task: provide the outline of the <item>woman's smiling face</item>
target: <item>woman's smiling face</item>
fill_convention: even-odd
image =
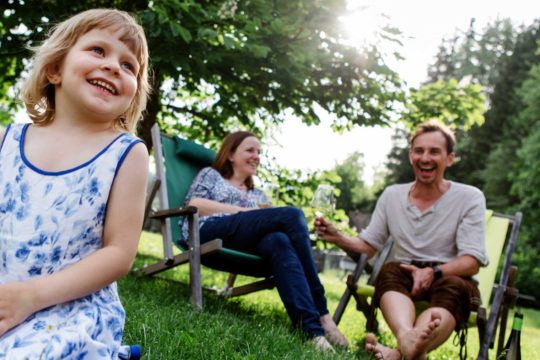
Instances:
[[[235,152],[230,155],[229,158],[235,175],[239,175],[247,177],[250,176],[255,175],[260,161],[260,141],[255,137],[251,136],[246,138],[240,143]]]

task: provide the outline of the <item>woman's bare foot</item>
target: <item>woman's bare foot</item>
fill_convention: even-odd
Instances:
[[[310,342],[313,344],[317,351],[335,353],[335,351],[331,344],[328,341],[324,336],[318,336],[311,339]]]
[[[385,360],[401,360],[401,354],[399,350],[390,348],[381,344],[377,343],[375,336],[371,333],[367,333],[365,341],[366,342],[365,349],[368,354],[373,354],[374,359]]]
[[[325,332],[325,336],[329,342],[336,346],[346,347],[350,346],[347,340],[338,328],[330,315],[327,314],[320,317],[320,321],[323,328]]]
[[[404,333],[400,336],[398,338],[399,349],[406,359],[424,359],[426,354],[426,349],[434,336],[434,332],[440,324],[441,320],[440,312],[434,311],[431,314],[431,320],[426,324],[420,325]]]

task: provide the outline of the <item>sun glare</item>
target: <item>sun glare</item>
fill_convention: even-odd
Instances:
[[[352,45],[359,47],[364,47],[369,44],[373,43],[377,36],[377,32],[379,28],[379,24],[376,18],[367,14],[367,12],[361,11],[339,18],[344,27],[348,39]]]
[[[362,48],[371,44],[376,44],[380,42],[380,32],[381,28],[388,24],[388,18],[378,10],[376,2],[371,1],[351,0],[348,4],[349,14],[340,18],[340,22],[342,23],[347,37],[351,44],[357,47]]]

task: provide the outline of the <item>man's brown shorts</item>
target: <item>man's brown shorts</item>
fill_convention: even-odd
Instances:
[[[476,283],[469,278],[464,278],[457,276],[445,276],[433,282],[429,290],[417,298],[412,299],[415,301],[420,300],[428,301],[430,307],[440,307],[446,309],[455,317],[456,323],[456,330],[462,329],[466,325],[471,310],[476,310],[480,302],[480,295]],[[396,262],[389,262],[382,267],[377,279],[375,287],[374,302],[374,306],[379,306],[381,296],[388,291],[397,291],[411,298],[411,291],[413,284],[413,279],[410,272],[400,267],[400,263]]]

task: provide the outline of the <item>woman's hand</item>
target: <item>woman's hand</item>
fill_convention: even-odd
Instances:
[[[27,318],[40,309],[36,304],[36,296],[30,284],[22,282],[17,282],[0,285],[0,336],[24,321]]]

